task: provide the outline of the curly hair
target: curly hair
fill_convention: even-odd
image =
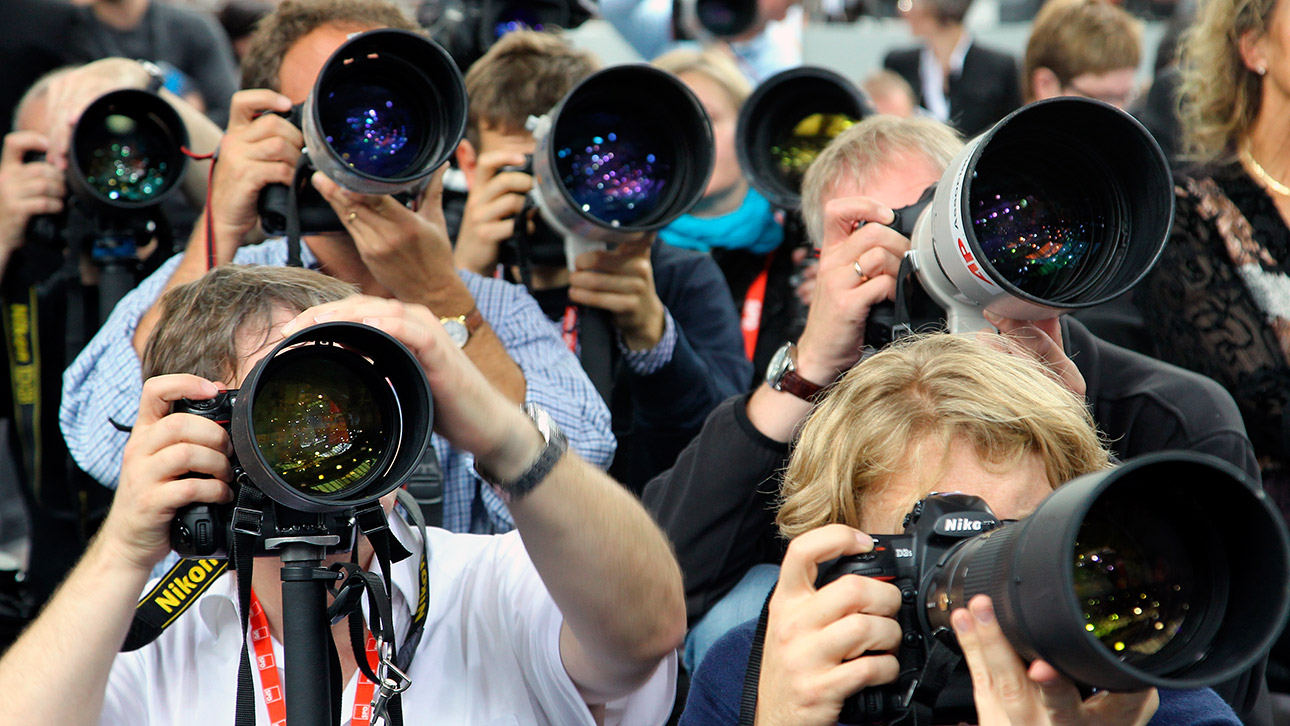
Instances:
[[[1261,36],[1267,32],[1276,0],[1203,0],[1198,8],[1196,20],[1184,36],[1179,51],[1179,65],[1181,74],[1179,115],[1182,123],[1185,152],[1197,161],[1217,161],[1234,153],[1238,141],[1252,125],[1261,107],[1261,77],[1246,66],[1241,53],[1241,40],[1248,32]]]
[[[996,336],[997,346],[985,344],[971,337],[941,333],[913,337],[894,343],[851,369],[814,411],[801,431],[784,477],[777,523],[783,536],[790,538],[832,522],[858,526],[869,498],[899,472],[910,469],[922,443],[940,444],[946,452],[955,441],[967,442],[990,469],[1004,471],[1032,452],[1043,461],[1049,485],[1055,487],[1079,475],[1110,467],[1110,454],[1082,399],[1063,386],[1049,369],[1038,363],[1030,353],[1005,336]],[[932,490],[910,493],[909,506]],[[937,481],[925,481],[933,489]]]

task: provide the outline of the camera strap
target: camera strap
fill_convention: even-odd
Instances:
[[[892,323],[892,341],[899,340],[913,334],[910,296],[912,289],[912,277],[915,272],[913,258],[910,254],[906,254],[902,257],[896,280],[896,285],[894,305],[894,315]]]
[[[763,657],[764,643],[768,621],[770,602],[778,585],[774,585],[768,594],[761,610],[751,646],[745,674],[740,707],[739,726],[754,726],[757,706],[760,671]]]
[[[286,264],[290,267],[302,267],[301,248],[302,229],[299,206],[299,189],[303,180],[302,175],[309,171],[311,167],[307,153],[302,153],[297,162],[292,184],[287,187],[287,203],[285,212],[287,259]]]
[[[134,617],[120,652],[129,652],[135,650],[155,640],[170,624],[187,610],[228,568],[227,560],[207,559],[180,559],[159,581],[156,586],[142,597],[136,607]]]

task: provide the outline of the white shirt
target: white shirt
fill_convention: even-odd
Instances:
[[[948,122],[950,113],[949,102],[946,92],[946,78],[942,73],[940,64],[930,47],[925,45],[921,51],[919,65],[923,105],[932,117],[943,122]],[[971,35],[965,31],[950,56],[949,77],[961,75],[965,57],[972,43]]]
[[[412,685],[402,698],[405,724],[508,726],[547,724],[554,726],[593,726],[594,720],[562,664],[558,647],[562,618],[527,554],[517,531],[502,535],[470,535],[429,528],[429,608],[425,631],[409,670]],[[241,629],[237,612],[235,575],[230,572],[214,585],[155,642],[137,651],[119,655],[113,664],[100,723],[113,726],[156,724],[191,726],[226,726],[234,721],[237,675],[241,649]],[[676,682],[677,657],[671,654],[643,687],[625,699],[608,704],[605,723],[633,726],[665,723],[672,707]],[[415,555],[393,566],[395,628],[400,645],[409,627],[417,587]],[[358,674],[353,674],[342,695],[342,725],[349,724]],[[396,515],[390,521],[399,538],[413,551],[411,529]],[[257,724],[269,724],[255,667]],[[257,560],[256,567],[279,567],[276,558]],[[282,662],[282,644],[273,640],[276,660]]]

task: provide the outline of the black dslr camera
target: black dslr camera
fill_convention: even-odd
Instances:
[[[429,445],[433,407],[428,384],[416,358],[397,340],[370,326],[339,322],[312,326],[291,335],[256,365],[238,390],[223,391],[210,400],[178,400],[171,411],[208,417],[228,429],[233,443],[233,487],[239,503],[189,505],[178,512],[171,529],[171,547],[185,557],[226,557],[238,532],[256,535],[254,554],[261,557],[285,542],[304,542],[325,547],[329,553],[349,551],[357,526],[365,532],[386,524],[378,499],[403,484]],[[262,494],[263,505],[257,513],[237,511],[245,501],[240,495],[247,486]],[[248,514],[257,522],[251,532]]]
[[[1025,520],[1000,522],[981,498],[959,494],[934,494],[917,503],[905,519],[903,535],[875,535],[872,552],[845,557],[821,569],[819,587],[851,573],[891,582],[901,590],[902,604],[898,619],[905,634],[897,654],[901,668],[896,682],[864,689],[846,699],[840,721],[849,724],[891,724],[919,708],[939,722],[975,721],[970,680],[959,659],[949,614],[978,594],[990,595],[1001,630],[1023,661],[1045,660],[1082,687],[1118,691],[1157,687],[1181,689],[1208,687],[1237,676],[1263,658],[1290,614],[1290,559],[1285,522],[1243,473],[1215,457],[1186,451],[1144,456],[1111,470],[1085,475],[1058,488]]]
[[[527,264],[552,267],[567,267],[564,236],[550,225],[541,214],[529,213],[530,206],[526,205],[525,210],[515,217],[515,228],[511,237],[501,243],[498,257],[503,265],[524,268]],[[497,173],[516,172],[534,176],[533,154],[525,154],[525,164],[501,166]],[[532,232],[527,228],[532,224]]]

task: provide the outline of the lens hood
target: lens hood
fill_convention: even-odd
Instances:
[[[434,410],[428,383],[416,357],[398,341],[374,327],[348,322],[331,322],[312,326],[291,334],[258,363],[243,382],[235,402],[230,429],[235,454],[250,482],[279,504],[298,511],[320,513],[333,512],[373,502],[403,484],[429,446]]]
[[[754,29],[759,18],[758,0],[684,0],[680,3],[681,23],[682,27],[699,39],[703,40],[715,38],[730,39],[743,35]]]
[[[380,29],[354,35],[327,60],[305,104],[302,115],[305,144],[313,165],[346,189],[363,194],[393,194],[414,189],[451,156],[465,132],[467,105],[463,76],[447,52],[426,36],[404,30]]]
[[[916,229],[914,248],[921,282],[949,314],[951,332],[962,332],[982,326],[981,308],[1003,317],[1038,320],[1105,303],[1127,292],[1148,273],[1164,246],[1174,214],[1171,173],[1163,152],[1147,130],[1130,115],[1108,104],[1085,98],[1057,98],[1034,103],[1017,110],[973,141],[953,160],[938,185],[933,202]]]
[[[775,206],[787,210],[799,209],[801,203],[800,190],[801,178],[806,168],[837,133],[874,112],[865,94],[847,79],[832,71],[820,67],[802,66],[778,73],[760,84],[740,109],[736,130],[736,150],[740,167],[755,189]],[[818,128],[802,129],[803,124],[811,125],[813,120]]]
[[[1192,689],[1215,685],[1245,672],[1269,650],[1290,615],[1290,546],[1285,523],[1259,487],[1239,470],[1216,457],[1190,452],[1169,452],[1140,457],[1111,470],[1082,476],[1056,489],[1029,517],[974,538],[950,554],[927,590],[930,627],[948,627],[948,613],[980,592],[991,596],[1000,625],[1017,652],[1026,660],[1043,659],[1078,683],[1118,692],[1153,687]]]
[[[712,130],[706,112],[687,86],[670,73],[644,64],[626,64],[603,69],[580,82],[551,112],[534,132],[539,145],[534,156],[534,196],[546,220],[558,231],[594,242],[617,243],[641,239],[688,211],[703,195],[712,169],[714,149]]]
[[[69,186],[74,194],[107,207],[126,210],[147,208],[159,204],[182,180],[188,161],[182,150],[188,143],[187,130],[177,112],[161,97],[148,91],[128,89],[108,93],[95,100],[85,109],[73,130],[68,157],[69,169]]]

